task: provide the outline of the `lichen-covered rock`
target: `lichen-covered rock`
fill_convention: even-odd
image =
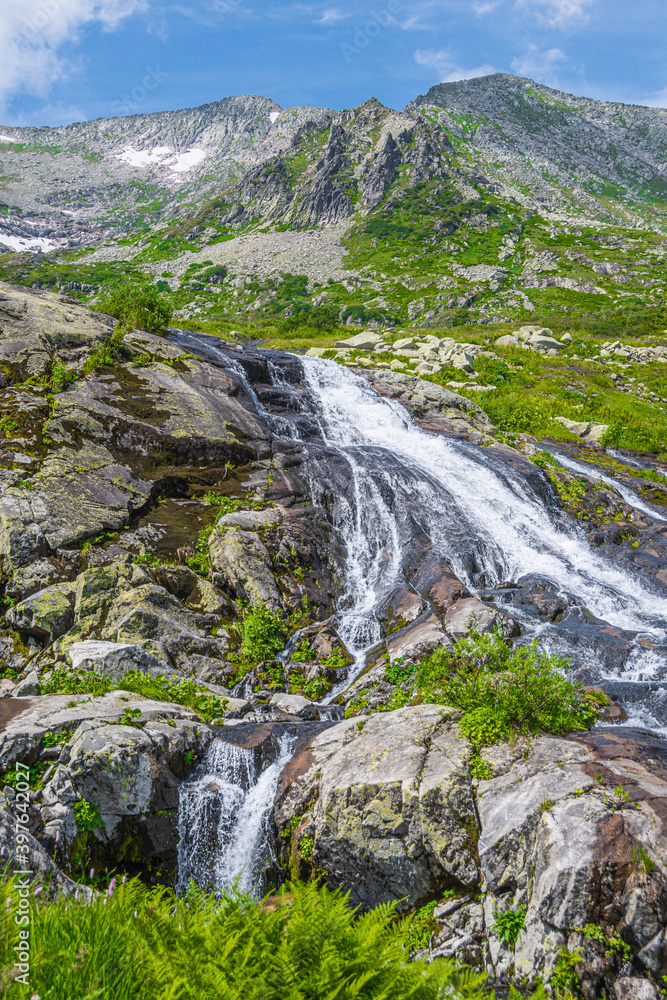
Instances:
[[[157,659],[143,645],[128,643],[117,643],[95,640],[89,640],[81,642],[74,643],[67,649],[67,659],[76,670],[93,671],[112,681],[120,681],[128,671],[141,671],[152,675],[165,674],[165,663]]]
[[[42,640],[47,639],[51,641],[65,634],[73,624],[75,588],[70,582],[51,586],[32,595],[9,610],[6,615],[8,621],[21,632]]]
[[[400,635],[390,640],[387,645],[387,652],[391,661],[399,659],[407,663],[414,663],[440,646],[446,646],[451,647],[451,642],[439,620],[435,615],[430,615],[423,621],[408,629]]]
[[[610,928],[607,937],[619,934],[633,947],[635,968],[659,976],[667,969],[667,952],[656,933],[667,917],[667,840],[664,822],[667,798],[667,755],[659,739],[637,732],[612,729],[568,739],[541,736],[523,757],[503,748],[487,753],[499,775],[480,784],[478,802],[481,830],[479,849],[489,916],[495,907],[526,905],[526,931],[521,935],[512,956],[505,955],[504,962],[512,961],[518,975],[550,975],[573,930],[592,923]],[[499,942],[490,934],[491,961],[503,965]],[[583,980],[592,978],[582,966]]]
[[[4,468],[0,490],[0,559],[6,574],[15,574],[19,597],[32,589],[28,567],[37,560],[51,560],[101,532],[122,530],[154,498],[156,483],[166,481],[175,493],[187,491],[178,481],[187,479],[183,468],[224,466],[229,460],[237,464],[269,454],[269,436],[241,382],[214,365],[185,355],[181,347],[144,333],[130,334],[127,348],[121,347],[116,362],[82,377],[87,355],[111,336],[114,321],[73,304],[64,309],[59,297],[1,286],[0,303],[7,300],[10,320],[0,346],[0,360],[5,374],[0,376],[0,411],[18,419],[22,452],[11,470]],[[43,378],[56,363],[77,377],[47,398],[48,388],[41,384],[6,387],[7,378],[21,382],[28,376]],[[166,359],[140,368],[129,360],[142,347],[154,357]],[[24,449],[39,456],[39,472],[35,472],[38,462],[23,454]]]
[[[28,565],[16,568],[5,589],[8,596],[15,599],[21,599],[56,583],[69,580],[69,571],[55,560],[42,558],[36,560]]]
[[[140,723],[180,719],[198,722],[198,715],[190,709],[168,702],[154,701],[126,691],[113,691],[94,699],[87,695],[46,695],[21,699],[6,698],[2,700],[3,727],[0,731],[0,773],[4,773],[17,761],[32,764],[46,752],[48,759],[54,759],[53,748],[44,748],[42,742],[45,733],[61,734],[73,733],[82,722],[96,721],[105,724],[117,724],[129,712],[138,714],[131,717]],[[55,760],[61,755],[61,749],[55,747]]]
[[[667,756],[664,741],[642,731],[610,727],[564,738],[547,736],[482,749],[482,755],[493,776],[479,781],[469,772],[470,750],[445,708],[419,706],[345,721],[326,730],[299,751],[281,779],[273,812],[280,831],[292,830],[291,817],[300,817],[291,839],[291,863],[305,874],[299,846],[303,837],[312,839],[311,863],[325,871],[328,884],[343,887],[365,906],[405,896],[409,905],[442,897],[443,889],[454,888],[454,898],[436,906],[432,949],[423,955],[455,957],[520,982],[552,976],[563,951],[581,949],[582,962],[574,962],[584,997],[595,1000],[617,975],[633,979],[648,976],[656,986],[667,973]],[[512,948],[498,936],[499,913],[525,907],[525,928]]]
[[[0,342],[0,364],[4,373],[19,383],[33,377],[39,378],[47,374],[54,352],[79,348],[97,349],[108,338],[113,329],[113,320],[77,303],[70,302],[50,293],[11,285],[0,281],[0,301],[2,316],[2,338]]]
[[[148,721],[141,727],[103,723],[99,720],[82,722],[61,754],[61,762],[44,790],[41,810],[44,842],[56,848],[64,862],[85,843],[89,856],[113,857],[127,864],[165,862],[173,864],[177,839],[178,785],[202,756],[212,737],[212,730],[200,723],[172,716],[172,725],[157,719]],[[81,827],[77,816],[76,802],[83,802],[99,821],[97,825],[89,820]]]
[[[152,574],[142,567],[129,564],[116,563],[111,565],[90,568],[79,575],[76,580],[76,592],[75,611],[77,619],[94,616],[103,609],[109,606],[118,595],[135,587],[154,582]]]
[[[210,534],[209,547],[214,583],[227,587],[237,597],[248,602],[253,608],[263,604],[274,611],[283,609],[284,605],[273,573],[271,559],[268,549],[256,533],[235,528],[217,528]]]
[[[487,415],[476,403],[441,386],[404,373],[381,370],[359,372],[382,395],[397,399],[407,408],[411,415],[432,429],[453,433],[481,432],[490,435],[495,429]]]
[[[512,621],[494,608],[475,598],[470,597],[456,601],[447,611],[444,618],[445,629],[452,639],[457,640],[469,634],[473,630],[479,633],[486,632],[492,632],[498,628],[502,628],[508,635],[517,634],[518,630]]]
[[[92,896],[92,890],[69,878],[56,864],[41,842],[34,836],[32,831],[24,832],[24,838],[20,844],[17,837],[18,820],[12,799],[0,791],[0,856],[3,866],[7,865],[10,871],[29,871],[32,884],[35,888],[39,885],[45,888],[47,897],[72,896],[79,898],[88,898]],[[22,821],[26,814],[21,812]]]
[[[479,876],[476,854],[477,832],[468,769],[471,747],[447,721],[447,710],[437,706],[422,706],[373,716],[365,720],[349,719],[315,738],[294,769],[304,768],[298,779],[286,787],[279,787],[275,814],[279,829],[288,829],[291,815],[299,815],[309,807],[308,828],[314,839],[312,864],[324,870],[329,885],[350,887],[354,901],[370,907],[388,899],[402,900],[401,907],[427,901],[449,885],[476,886]]]
[[[156,584],[145,584],[134,589],[122,592],[109,606],[101,637],[116,643],[142,643],[145,639],[160,644],[167,649],[174,663],[187,672],[190,656],[205,656],[213,659],[224,660],[228,646],[224,630],[214,637],[209,631],[218,626],[221,619],[213,615],[199,615],[185,608],[178,599]]]

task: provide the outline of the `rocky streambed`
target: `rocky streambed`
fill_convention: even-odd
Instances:
[[[612,480],[542,463],[537,444],[502,445],[484,412],[470,400],[412,375],[388,370],[351,371],[332,362],[252,349],[181,331],[165,338],[134,331],[111,351],[108,319],[54,295],[1,286],[0,551],[4,600],[0,713],[1,836],[4,853],[20,861],[14,830],[20,803],[16,775],[30,774],[28,857],[61,891],[74,891],[95,872],[123,870],[153,881],[221,888],[237,873],[259,892],[266,873],[318,874],[365,906],[396,899],[404,910],[427,906],[428,955],[455,957],[517,982],[575,974],[586,997],[622,990],[653,996],[667,970],[665,622],[667,535],[660,510]],[[537,637],[542,647],[573,659],[575,677],[614,696],[592,732],[504,744],[484,750],[484,779],[452,708],[411,704],[407,685],[387,665],[405,666],[471,632],[499,631],[519,645]],[[251,658],[249,620],[277,630],[271,655]],[[500,930],[503,912],[520,914],[525,926],[512,942]]]

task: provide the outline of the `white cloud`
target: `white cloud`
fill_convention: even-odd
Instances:
[[[322,13],[315,23],[326,25],[332,25],[351,16],[349,13],[344,13],[337,7],[327,7]]]
[[[486,0],[486,2],[479,2],[473,3],[473,10],[477,17],[481,17],[493,12],[495,10],[502,4],[503,0]]]
[[[77,40],[80,30],[87,25],[98,24],[105,30],[114,30],[123,19],[138,11],[145,9],[149,0],[39,0],[29,5],[23,0],[2,0],[0,7],[0,104],[13,93],[22,92],[45,94],[53,83],[71,70],[71,64],[60,54],[64,45]]]
[[[451,82],[489,75],[497,71],[492,65],[486,64],[470,69],[463,69],[453,61],[449,50],[443,50],[417,49],[414,55],[415,60],[418,65],[434,69],[438,73],[440,82]]]
[[[510,67],[519,76],[531,78],[549,86],[557,86],[557,67],[568,59],[563,50],[557,48],[541,51],[536,45],[530,45],[524,56],[514,58]]]
[[[572,28],[581,26],[587,23],[590,18],[589,10],[598,0],[516,0],[515,7],[519,9],[525,9],[535,14],[539,21],[553,28]]]

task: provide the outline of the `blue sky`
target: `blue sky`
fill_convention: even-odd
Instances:
[[[663,0],[463,0],[378,0],[372,3],[337,0],[286,3],[251,0],[35,0],[2,0],[0,15],[0,125],[57,124],[112,115],[191,107],[233,94],[252,93],[268,96],[285,108],[299,103],[345,109],[373,96],[397,109],[436,83],[498,71],[515,73],[581,96],[667,107],[667,10]]]

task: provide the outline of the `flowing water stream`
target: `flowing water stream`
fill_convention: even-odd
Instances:
[[[189,780],[180,786],[178,828],[178,891],[185,891],[192,880],[202,888],[220,892],[234,885],[241,891],[261,896],[265,868],[272,859],[268,824],[280,773],[291,757],[296,738],[288,734],[281,734],[275,757],[265,762],[264,769],[256,763],[256,751],[219,740],[213,740],[202,762]]]
[[[566,596],[570,609],[559,625],[505,608],[522,622],[524,642],[538,634],[546,649],[572,658],[577,666],[585,659],[617,678],[597,646],[587,646],[579,624],[593,618],[623,631],[632,649],[620,672],[627,681],[660,679],[667,674],[666,601],[658,586],[592,549],[582,530],[539,491],[539,484],[515,469],[495,448],[482,448],[459,438],[434,435],[417,427],[400,403],[380,397],[364,378],[333,362],[302,357],[301,393],[294,393],[294,418],[270,416],[250,386],[249,394],[274,437],[289,439],[302,448],[313,501],[328,517],[345,556],[342,588],[335,618],[337,632],[356,662],[346,681],[330,694],[331,700],[363,670],[383,634],[380,610],[387,598],[405,580],[406,566],[420,539],[427,539],[430,550],[444,559],[473,594],[537,573],[553,582],[554,589]],[[291,751],[286,741],[282,755],[257,775],[246,752],[215,742],[193,780],[181,786],[182,841],[178,856],[181,886],[190,880],[221,887],[237,876],[243,887],[257,890],[264,817],[269,809],[279,772]],[[659,684],[653,700],[639,697],[627,705],[631,723],[645,725],[667,734],[667,701]],[[230,363],[223,350],[206,338],[206,357],[238,376],[239,362]],[[270,370],[274,384],[289,391],[277,361]],[[634,507],[647,507],[632,493]]]
[[[593,551],[582,531],[533,489],[527,479],[495,454],[493,448],[482,448],[459,439],[434,435],[418,428],[399,403],[381,398],[364,379],[339,366],[316,359],[304,359],[305,374],[324,443],[347,462],[349,482],[334,508],[335,526],[347,553],[344,594],[340,597],[338,631],[361,666],[366,651],[381,635],[375,609],[401,576],[403,555],[420,532],[429,538],[433,550],[441,555],[472,592],[539,572],[590,615],[651,641],[664,642],[667,605],[657,586],[627,571],[623,566]],[[567,630],[547,625],[540,627],[550,645],[571,654]]]

